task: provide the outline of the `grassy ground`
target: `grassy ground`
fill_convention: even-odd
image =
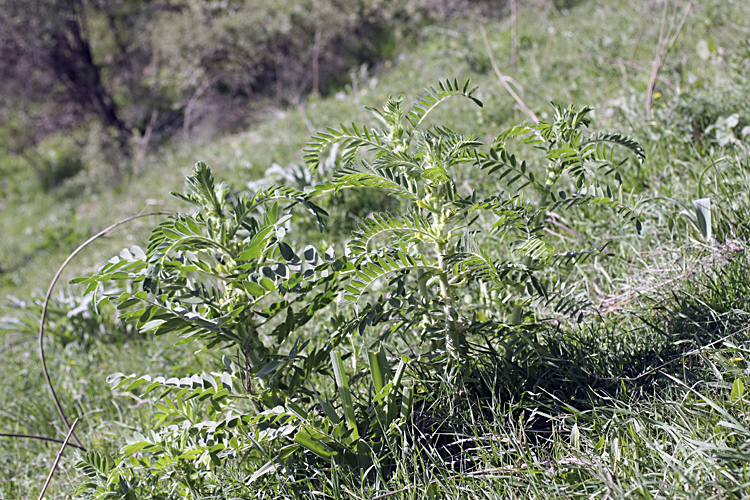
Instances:
[[[624,130],[645,144],[649,157],[640,170],[629,172],[625,183],[647,199],[643,237],[609,235],[615,258],[584,265],[570,277],[600,308],[579,329],[568,325],[546,332],[544,355],[532,356],[520,372],[481,370],[476,375],[498,390],[436,415],[423,415],[426,433],[462,428],[463,445],[432,439],[422,454],[403,457],[389,483],[364,484],[345,475],[340,482],[321,480],[324,495],[335,498],[421,498],[703,498],[747,497],[749,489],[750,433],[744,384],[750,372],[749,292],[746,229],[749,210],[747,145],[721,147],[694,133],[695,123],[705,120],[704,128],[733,113],[750,125],[746,107],[750,8],[741,2],[707,1],[632,5],[627,2],[581,2],[563,9],[550,2],[522,2],[515,27],[512,19],[483,24],[495,59],[525,103],[544,119],[550,100],[596,105],[594,128]],[[46,286],[55,269],[81,240],[116,220],[146,209],[171,210],[183,208],[168,192],[180,190],[194,160],[207,160],[218,178],[239,186],[256,181],[275,163],[284,166],[301,162],[301,150],[311,134],[330,124],[364,120],[363,105],[379,105],[389,95],[411,95],[447,76],[471,77],[479,86],[483,109],[451,103],[434,121],[491,140],[502,127],[527,119],[494,74],[479,27],[482,20],[455,20],[450,26],[424,29],[417,44],[376,70],[359,72],[338,96],[308,100],[289,110],[269,110],[268,117],[247,131],[206,144],[175,144],[150,153],[134,177],[115,190],[98,189],[95,174],[74,179],[58,190],[45,194],[32,190],[31,179],[18,181],[20,187],[6,199],[1,221],[2,294],[24,297]],[[115,451],[135,429],[148,429],[153,407],[128,395],[112,395],[103,379],[110,372],[162,373],[178,376],[216,367],[217,358],[162,339],[138,338],[125,331],[102,343],[48,343],[51,375],[69,413],[83,416],[78,435],[90,448]],[[31,330],[13,328],[1,348],[0,431],[61,437],[65,435],[45,387]],[[0,498],[34,498],[51,466],[58,445],[0,437]],[[152,222],[141,219],[79,255],[65,278],[92,271],[123,246],[142,243]],[[712,198],[717,239],[708,245],[679,213],[699,197]],[[47,498],[65,498],[79,483],[69,451],[58,470]],[[293,496],[295,488],[279,476],[267,482],[264,496]],[[663,55],[659,76],[649,88],[661,33],[662,45],[675,42]],[[601,235],[608,220],[590,220]],[[321,238],[340,239],[341,234],[325,233]],[[121,328],[113,318],[109,326],[119,332]],[[357,216],[344,210],[343,220]]]

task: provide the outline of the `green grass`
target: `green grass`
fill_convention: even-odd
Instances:
[[[471,76],[485,105],[481,110],[455,101],[434,117],[435,122],[490,140],[504,127],[526,119],[491,71],[478,25],[483,23],[500,69],[520,84],[524,101],[543,118],[549,99],[597,106],[595,128],[627,130],[645,145],[650,158],[636,171],[629,172],[625,184],[651,200],[646,206],[643,237],[618,235],[607,218],[590,219],[584,230],[610,243],[614,258],[592,262],[571,271],[569,280],[600,306],[601,314],[589,313],[582,329],[564,322],[551,322],[532,344],[520,345],[512,361],[483,358],[476,363],[475,383],[464,389],[460,400],[446,388],[416,416],[415,446],[397,458],[394,475],[370,483],[341,471],[335,479],[322,467],[299,484],[273,473],[251,488],[244,484],[238,463],[224,471],[228,496],[268,498],[306,496],[313,485],[327,498],[423,498],[741,498],[750,492],[750,424],[747,420],[748,395],[737,389],[750,383],[750,291],[747,235],[749,206],[747,150],[695,145],[690,120],[742,112],[743,80],[736,77],[742,40],[750,37],[750,8],[744,2],[696,1],[653,89],[654,120],[645,119],[648,81],[659,35],[662,4],[656,4],[631,60],[643,17],[627,2],[584,2],[560,11],[550,2],[521,3],[514,66],[511,62],[512,33],[510,21],[457,20],[442,29],[429,28],[386,69],[360,76],[336,96],[325,99],[310,99],[291,109],[269,111],[267,117],[246,131],[210,143],[166,145],[149,153],[137,174],[115,190],[107,189],[95,169],[46,194],[36,190],[32,179],[20,177],[1,214],[0,293],[27,298],[34,289],[45,289],[54,271],[79,242],[112,222],[145,209],[185,210],[168,192],[180,189],[195,160],[208,161],[217,178],[240,186],[261,179],[270,165],[301,163],[302,149],[312,133],[329,125],[364,120],[363,105],[379,106],[388,95],[413,94],[444,77]],[[179,376],[220,366],[215,355],[194,354],[190,345],[176,346],[167,338],[121,338],[91,346],[50,342],[47,349],[53,381],[69,414],[82,416],[78,436],[92,449],[115,452],[136,429],[148,430],[153,410],[150,402],[111,393],[104,380],[109,373],[149,373]],[[21,432],[62,438],[65,434],[45,386],[32,332],[6,333],[0,351],[0,432]],[[58,444],[0,438],[0,499],[36,497],[51,466]],[[91,272],[126,245],[143,244],[153,221],[140,220],[99,241],[76,258],[63,280]],[[701,196],[712,198],[719,242],[707,246],[678,213]],[[74,454],[67,450],[47,498],[65,498],[81,481],[73,467]],[[354,224],[357,199],[348,199],[333,215]],[[666,18],[677,26],[688,3],[684,2]],[[338,242],[346,236],[332,231],[316,237]],[[700,52],[710,36],[716,52]]]

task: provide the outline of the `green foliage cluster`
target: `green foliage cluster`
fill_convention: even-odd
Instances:
[[[458,394],[464,391],[477,354],[489,347],[510,360],[523,355],[527,306],[533,299],[559,313],[582,317],[580,302],[567,296],[566,288],[556,281],[568,266],[604,252],[603,245],[559,249],[544,231],[556,211],[585,212],[601,205],[640,229],[636,200],[624,194],[619,169],[630,159],[640,163],[645,155],[638,142],[617,133],[585,133],[591,108],[555,107],[555,121],[514,127],[500,134],[484,152],[480,141],[442,126],[426,127],[428,115],[446,100],[457,96],[481,105],[470,85],[448,80],[430,88],[408,111],[400,99],[390,99],[381,110],[371,109],[380,126],[350,125],[317,133],[308,144],[306,160],[313,173],[320,165],[322,151],[337,144],[341,165],[323,182],[305,190],[275,185],[250,194],[216,183],[207,164],[197,163],[182,199],[199,207],[197,212],[175,215],[155,228],[145,250],[132,246],[91,277],[73,280],[87,285],[86,294],[124,282],[131,290],[105,294],[97,307],[112,304],[140,333],[177,334],[183,342],[200,341],[203,349],[224,348],[225,371],[179,379],[117,374],[111,380],[114,390],[135,391],[141,399],[157,391],[155,430],[132,441],[115,461],[90,452],[78,466],[92,481],[80,491],[98,498],[113,494],[157,497],[175,487],[184,494],[217,494],[217,469],[233,463],[248,473],[250,483],[273,471],[285,470],[292,477],[307,473],[315,463],[361,472],[364,482],[389,479],[398,458],[415,438],[410,418],[415,404],[430,405],[434,388],[428,379],[443,377]],[[333,248],[296,250],[287,242],[296,225],[294,211],[305,208],[322,227],[328,214],[315,201],[325,194],[365,187],[398,198],[400,211],[375,213],[362,220],[348,242],[345,255],[336,257]],[[460,175],[472,167],[490,178],[488,195],[462,184]],[[541,159],[529,164],[510,151],[530,144],[543,152]],[[317,390],[332,375],[335,394]]]
[[[135,158],[144,141],[158,142],[181,133],[187,140],[192,129],[200,129],[204,136],[235,130],[247,123],[252,111],[270,102],[280,107],[296,103],[306,94],[327,94],[350,80],[350,72],[394,56],[397,43],[413,39],[413,33],[424,23],[450,15],[475,11],[486,3],[413,0],[407,2],[310,0],[199,2],[91,2],[80,0],[1,0],[0,5],[0,51],[7,55],[0,63],[2,97],[0,101],[0,114],[15,126],[0,126],[0,134],[13,136],[0,153],[0,159],[19,157],[33,169],[44,189],[53,188],[82,169],[81,146],[68,154],[68,147],[42,147],[43,140],[65,142],[72,131],[83,135],[102,161],[113,166],[111,176],[116,184],[129,172],[120,165]],[[41,149],[57,152],[56,157],[35,154]]]
[[[747,331],[749,183],[742,91],[748,60],[732,56],[745,4],[705,0],[669,5],[667,25],[690,11],[677,44],[663,62],[653,97],[653,120],[643,117],[643,101],[659,30],[658,15],[641,25],[630,4],[571,2],[558,14],[550,2],[518,2],[517,24],[485,25],[490,45],[507,81],[548,125],[525,125],[497,135],[497,126],[517,123],[519,112],[506,94],[490,92],[493,75],[478,75],[481,92],[450,81],[431,93],[460,91],[454,102],[468,104],[469,114],[441,104],[415,128],[405,105],[399,129],[378,118],[324,129],[307,149],[320,163],[315,174],[302,165],[280,170],[285,188],[257,179],[259,166],[287,162],[312,128],[354,117],[360,102],[372,104],[448,72],[488,71],[490,63],[474,20],[448,50],[435,44],[451,34],[435,32],[393,69],[349,92],[349,99],[310,99],[294,110],[202,150],[217,178],[253,181],[238,191],[194,171],[186,196],[193,206],[153,229],[152,240],[141,249],[131,246],[107,264],[108,271],[88,281],[96,295],[55,297],[47,345],[53,380],[67,415],[84,417],[75,431],[89,453],[65,450],[48,496],[106,497],[143,498],[745,498],[748,487],[747,383],[750,335]],[[0,431],[66,436],[50,402],[30,343],[40,302],[27,301],[26,325],[9,322],[0,350],[4,390],[0,392]],[[174,185],[192,151],[163,152],[128,192],[82,201],[69,233],[66,225],[33,231],[47,249],[32,264],[39,276],[81,232],[75,221],[97,224],[133,210],[132,202]],[[39,490],[59,444],[1,437],[0,497],[18,498]],[[619,204],[557,204],[575,198],[578,157],[583,158],[586,188],[598,182],[606,199],[619,198],[619,184],[636,189]],[[511,264],[521,279],[496,282],[489,267],[461,265],[467,233],[496,266]],[[459,211],[475,191],[471,216],[447,229],[444,253],[432,235],[439,207]],[[35,212],[12,211],[21,232],[47,202],[58,212],[71,206],[56,192],[34,198]],[[458,140],[477,143],[447,169],[449,180],[440,185],[441,148]],[[518,249],[535,224],[550,256],[538,259]],[[612,152],[600,129],[626,130],[639,139],[643,152],[621,136]],[[548,99],[598,103],[596,112],[543,106]],[[524,200],[510,202],[509,214],[475,204],[516,197],[520,188]],[[565,317],[589,300],[596,306],[579,325]],[[547,191],[547,178],[571,155],[570,169]],[[400,251],[422,269],[390,270]],[[15,272],[2,276],[20,295],[24,277]],[[691,135],[694,116],[706,123],[700,143]],[[597,152],[576,146],[599,138],[608,150]],[[440,277],[445,273],[453,309],[447,312]],[[87,259],[104,261],[116,250],[100,239],[106,249]],[[493,227],[502,215],[519,224],[498,230]],[[257,260],[252,258],[254,237],[265,243]],[[643,230],[621,229],[634,214]],[[146,241],[136,232],[112,240]],[[326,270],[337,274],[329,283],[318,281]],[[111,393],[97,374],[110,373]],[[706,45],[709,60],[694,59]],[[550,302],[533,285],[546,285]],[[477,107],[460,92],[483,101]],[[393,156],[399,141],[410,145]],[[516,179],[525,159],[526,175]]]
[[[304,2],[292,1],[270,2],[228,2],[221,4],[192,4],[185,9],[160,15],[153,27],[154,63],[158,66],[150,80],[178,100],[186,99],[205,82],[218,79],[216,84],[224,94],[273,96],[286,100],[294,100],[303,92],[324,91],[347,77],[347,72],[363,63],[387,57],[396,32],[417,25],[427,13],[426,2],[415,1],[403,3],[370,1],[354,3],[309,0]]]
[[[724,146],[730,142],[740,142],[750,134],[750,109],[746,97],[750,88],[746,82],[737,85],[730,85],[723,89],[713,89],[707,90],[698,88],[687,92],[683,95],[676,96],[668,102],[666,106],[657,110],[656,115],[659,121],[658,133],[688,141],[703,153],[708,153],[712,145]]]
[[[0,127],[0,138],[3,142],[3,148],[0,152],[2,156],[2,169],[7,187],[4,189],[3,198],[7,197],[9,189],[18,189],[17,185],[11,184],[25,168],[31,170],[42,191],[48,191],[59,186],[85,169],[85,163],[82,157],[84,138],[79,134],[51,135],[34,144],[34,140],[25,128],[28,124],[22,123],[22,119],[15,117],[4,122]]]

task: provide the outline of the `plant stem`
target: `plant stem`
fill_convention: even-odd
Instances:
[[[521,324],[523,318],[522,315],[522,306],[520,302],[516,302],[513,307],[511,317],[511,326],[517,326]]]
[[[522,306],[520,300],[514,303],[511,316],[511,326],[517,326],[521,324],[523,319]],[[536,226],[537,222],[543,217],[548,197],[549,191],[544,191],[539,204],[540,209],[532,221],[532,226]],[[524,267],[528,269],[533,263],[531,256],[526,256],[523,261]],[[523,294],[523,289],[520,284],[517,289],[518,294]],[[525,281],[524,286],[525,288]]]
[[[439,278],[441,297],[444,302],[444,312],[446,320],[446,335],[445,340],[446,344],[446,348],[453,356],[461,358],[461,337],[456,319],[453,316],[453,311],[455,311],[454,302],[451,292],[446,269],[442,256],[442,252],[440,248],[438,251],[438,260],[441,271]]]

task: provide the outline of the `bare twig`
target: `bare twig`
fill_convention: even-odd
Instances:
[[[63,453],[66,446],[67,446],[75,427],[80,420],[81,419],[77,418],[70,427],[69,431],[58,453],[44,485],[42,489],[38,498],[40,500],[42,500],[50,483],[54,473],[58,465]]]
[[[158,115],[158,110],[154,108],[150,120],[143,137],[140,142],[139,148],[136,155],[133,167],[133,171],[130,184],[130,188],[132,189],[143,163],[152,132]]]
[[[527,114],[535,124],[539,122],[538,118],[524,102],[508,83],[508,79],[501,72],[495,60],[488,41],[484,27],[480,27],[486,50],[492,66],[501,83],[512,97],[513,97],[523,112]]]
[[[59,439],[43,436],[25,434],[13,433],[0,433],[0,437],[16,438],[33,439],[51,442],[60,443],[64,443],[64,441]],[[68,446],[74,447],[83,451],[87,451],[82,447],[75,444],[68,443]]]
[[[47,291],[43,305],[40,321],[39,335],[38,340],[40,357],[45,378],[58,412],[66,427],[68,428],[79,447],[85,451],[85,449],[77,437],[72,431],[72,426],[69,424],[53,385],[51,379],[47,365],[44,348],[44,326],[49,303],[54,288],[63,271],[72,259],[89,244],[121,225],[136,219],[144,217],[160,215],[169,215],[169,212],[152,212],[150,213],[140,214],[126,218],[111,225],[93,236],[77,247],[68,257],[60,267],[53,278]]]
[[[638,33],[636,37],[635,41],[630,58],[630,61],[634,61],[637,49],[641,39],[643,33],[650,17],[651,12],[655,4],[656,0],[651,0]]]
[[[650,73],[650,70],[640,65],[634,61],[625,60],[620,58],[612,58],[612,59],[600,57],[597,60],[601,63],[605,63],[616,64],[626,66],[634,69],[638,71],[646,73]],[[669,79],[660,75],[657,75],[657,80],[669,86],[673,86],[673,82]]]
[[[664,29],[666,22],[668,4],[668,0],[665,0],[665,4],[660,31],[659,40],[657,51],[653,64],[647,92],[647,118],[651,120],[651,103],[655,84],[666,53],[673,47],[686,21],[688,15],[692,7],[693,0],[689,1],[681,20],[672,35],[670,26],[670,33],[664,36]]]
[[[661,67],[662,62],[662,58],[666,44],[664,44],[664,31],[666,24],[669,0],[664,0],[664,7],[662,19],[656,53],[653,62],[647,90],[646,103],[646,109],[647,119],[651,119],[652,116],[651,111],[652,97],[657,75]]]
[[[687,7],[682,19],[676,30],[674,35],[670,41],[669,48],[670,49],[673,47],[686,21],[688,15],[691,9],[694,0],[690,0]]]
[[[505,80],[514,86],[518,94],[523,98],[524,96],[524,91],[520,84],[513,78],[512,77],[505,75]]]

